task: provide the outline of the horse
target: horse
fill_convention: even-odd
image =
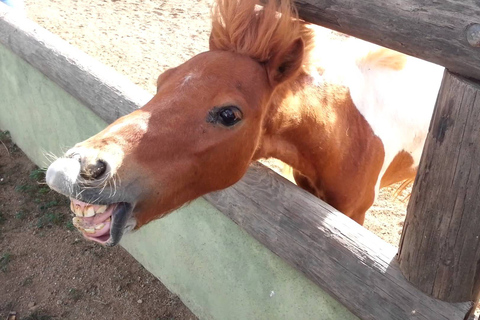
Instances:
[[[365,212],[373,203],[380,188],[399,181],[412,180],[415,176],[443,71],[438,66],[352,38],[333,39],[332,34],[299,19],[291,0],[269,1],[258,9],[255,0],[217,0],[212,11],[212,26],[208,51],[197,55],[184,63],[161,74],[157,81],[157,93],[145,106],[115,121],[99,133],[77,144],[49,166],[46,176],[47,184],[54,190],[70,197],[74,224],[86,238],[108,246],[117,245],[123,234],[164,216],[192,200],[208,193],[229,187],[241,179],[253,161],[271,157],[279,159],[292,167],[295,180],[298,185],[331,205],[360,224],[364,222]]]

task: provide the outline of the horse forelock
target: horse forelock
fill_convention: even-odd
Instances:
[[[297,38],[302,38],[307,51],[312,47],[313,39],[313,34],[298,17],[297,11],[290,0],[268,0],[263,7],[259,7],[256,0],[216,0],[212,9],[212,29],[210,39],[210,50],[221,50],[234,52],[248,56],[260,62],[266,62],[276,53],[285,51]]]

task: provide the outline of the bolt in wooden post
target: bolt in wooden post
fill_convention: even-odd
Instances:
[[[409,204],[398,255],[401,269],[407,279],[420,290],[438,299],[450,302],[474,302],[478,300],[480,285],[480,84],[446,71],[443,80],[421,161],[420,166]]]
[[[469,44],[473,47],[480,48],[480,24],[476,24],[476,23],[468,26],[466,32],[466,37]]]

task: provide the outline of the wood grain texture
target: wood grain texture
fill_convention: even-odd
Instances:
[[[362,1],[348,0],[295,0],[300,15],[303,19],[392,49],[442,65],[454,72],[473,78],[480,79],[480,48],[471,46],[467,40],[467,27],[474,23],[480,23],[480,2],[476,0],[453,0],[431,1],[406,0],[402,1],[394,0],[366,0]]]
[[[421,290],[440,299],[452,302],[475,301],[479,299],[480,281],[480,84],[450,73],[445,72],[436,107],[410,200],[399,250],[400,267],[408,279]]]
[[[0,5],[0,42],[16,54],[25,60],[81,102],[108,123],[115,121],[119,117],[125,115],[142,106],[151,98],[150,94],[130,82],[127,78],[102,64],[94,59],[38,25],[4,5]]]
[[[433,299],[417,289],[404,278],[395,259],[396,248],[390,245],[325,203],[259,164],[254,164],[240,182],[225,190],[206,195],[206,199],[264,245],[335,297],[356,315],[363,319],[450,319],[463,319],[472,303],[452,304]]]

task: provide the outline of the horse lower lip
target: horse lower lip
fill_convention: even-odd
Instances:
[[[130,214],[132,210],[132,205],[126,202],[118,203],[112,214],[112,223],[110,229],[110,237],[105,245],[109,246],[114,246],[119,243],[123,235],[124,229]]]

